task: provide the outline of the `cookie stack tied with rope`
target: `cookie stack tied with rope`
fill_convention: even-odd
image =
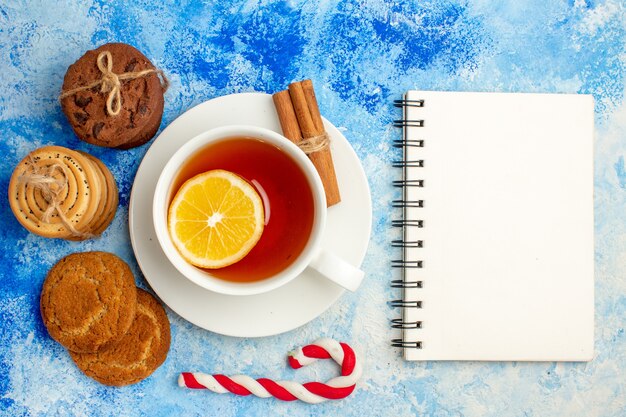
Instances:
[[[136,383],[148,377],[165,361],[171,340],[169,320],[163,308],[153,296],[135,286],[135,279],[128,265],[118,257],[108,252],[86,252],[72,254],[63,258],[52,267],[44,281],[40,301],[41,316],[50,336],[66,348],[78,368],[88,376],[105,385],[120,386]]]
[[[147,142],[156,134],[161,122],[164,105],[163,95],[169,83],[163,72],[155,67],[141,52],[132,46],[121,43],[108,43],[86,53],[67,69],[59,99],[62,109],[75,133],[80,139],[88,143],[105,147],[127,149],[142,145]]]
[[[106,166],[94,156],[59,146],[44,146],[31,152],[17,165],[11,177],[8,190],[10,206],[16,218],[28,231],[44,237],[74,240],[83,240],[99,236],[109,225],[114,218],[118,203],[118,190],[114,177]]]

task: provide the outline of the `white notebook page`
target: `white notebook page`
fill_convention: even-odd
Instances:
[[[405,209],[405,219],[423,219],[424,228],[405,228],[405,240],[424,240],[423,248],[405,249],[406,260],[423,260],[422,269],[405,269],[405,281],[423,280],[423,288],[405,290],[404,300],[422,300],[422,308],[403,308],[404,322],[422,321],[422,328],[403,332],[404,341],[421,341],[421,349],[405,349],[405,358],[411,360],[545,360],[578,361],[590,360],[593,355],[594,308],[593,215],[593,101],[591,96],[578,95],[490,93],[458,93],[409,91],[404,98],[411,100],[424,100],[424,107],[405,107],[405,120],[424,120],[424,126],[405,128],[405,140],[424,140],[424,148],[405,147],[405,160],[424,160],[424,168],[405,168],[406,179],[424,179],[424,188],[406,188],[406,200],[424,200],[424,207]]]

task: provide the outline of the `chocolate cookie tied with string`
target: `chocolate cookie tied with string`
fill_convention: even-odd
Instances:
[[[142,53],[132,46],[121,43],[109,43],[87,52],[77,61],[69,67],[65,76],[60,97],[62,109],[75,133],[81,140],[96,145],[114,148],[126,149],[142,145],[151,139],[156,133],[160,125],[164,104],[163,94],[167,88],[168,82],[162,71],[156,68]]]
[[[30,152],[16,167],[12,174],[8,189],[8,196],[11,209],[17,220],[28,230],[43,237],[82,240],[98,236],[107,228],[113,218],[117,208],[118,192],[114,178],[106,166],[96,158],[85,153],[80,153],[61,146],[46,146]]]

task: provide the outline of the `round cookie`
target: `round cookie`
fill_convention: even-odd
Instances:
[[[101,212],[94,220],[90,226],[92,235],[100,236],[109,225],[114,218],[117,208],[119,199],[117,186],[114,178],[110,171],[104,163],[90,154],[79,152],[88,158],[95,166],[103,183],[103,190],[101,202]]]
[[[81,218],[77,223],[77,228],[82,233],[77,236],[72,234],[67,238],[70,240],[80,241],[88,238],[95,237],[91,232],[91,225],[98,220],[103,202],[103,188],[104,184],[97,169],[95,164],[91,162],[91,159],[81,152],[75,151],[76,159],[83,169],[86,176],[86,185],[89,191],[89,209]]]
[[[68,238],[75,235],[61,218],[57,210],[52,210],[49,214],[48,218],[44,218],[53,200],[56,200],[67,222],[77,233],[77,237],[83,239],[88,237],[84,229],[97,211],[98,200],[94,195],[95,189],[90,186],[96,178],[92,170],[88,168],[82,155],[67,148],[56,146],[45,146],[29,153],[17,166],[14,170],[9,183],[8,191],[10,206],[17,220],[28,230],[41,236],[53,238]]]
[[[51,337],[70,350],[80,352],[94,352],[106,345],[117,341],[123,337],[130,327],[135,317],[137,302],[137,294],[133,274],[127,264],[115,255],[104,252],[82,252],[68,255],[55,264],[48,273],[43,285],[40,302],[42,319]]]
[[[120,341],[94,353],[84,353],[70,352],[72,358],[78,367],[88,376],[105,385],[120,386],[136,383],[148,377],[165,361],[170,344],[170,325],[166,314],[162,306],[149,293],[137,288],[137,312],[134,321],[129,330]]]
[[[89,233],[95,236],[97,235],[94,233],[95,225],[101,222],[105,215],[106,204],[108,197],[108,192],[109,192],[105,177],[99,166],[95,162],[96,158],[86,153],[80,151],[76,151],[81,154],[93,171],[97,181],[100,192],[99,193],[99,202],[97,210],[90,222],[89,222],[88,227]]]
[[[95,145],[126,149],[144,144],[154,136],[160,125],[164,103],[163,93],[165,89],[157,73],[153,72],[136,78],[121,80],[121,111],[116,115],[109,115],[106,109],[106,103],[109,92],[100,92],[100,86],[70,94],[61,99],[62,109],[75,133],[81,140]],[[117,75],[156,68],[140,51],[129,45],[121,43],[109,43],[87,52],[67,69],[61,93],[85,86],[102,79],[103,74],[98,67],[97,62],[98,55],[104,51],[110,52],[113,60],[112,71]]]

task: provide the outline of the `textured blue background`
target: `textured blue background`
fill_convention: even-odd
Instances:
[[[622,1],[390,1],[329,0],[320,2],[218,1],[180,3],[140,0],[123,6],[102,1],[50,2],[20,0],[0,3],[0,189],[5,193],[12,169],[27,152],[45,144],[58,144],[90,152],[110,166],[120,186],[120,206],[113,224],[100,239],[79,243],[49,240],[27,233],[12,216],[6,198],[0,198],[0,415],[221,415],[370,415],[501,416],[505,415],[626,416],[626,255],[626,108],[623,103],[626,51],[626,14]],[[193,105],[221,95],[249,91],[276,92],[292,81],[309,77],[315,82],[323,115],[342,129],[361,159],[370,182],[373,204],[373,232],[365,262],[366,280],[357,294],[347,294],[315,321],[281,336],[250,340],[225,337],[196,328],[168,310],[172,326],[172,344],[167,361],[149,379],[128,388],[107,388],[82,375],[62,347],[48,337],[39,315],[39,291],[47,270],[61,257],[72,252],[98,249],[114,252],[131,264],[140,286],[147,286],[132,255],[127,226],[129,193],[136,170],[148,146],[123,152],[90,146],[74,138],[56,99],[67,67],[86,51],[111,40],[134,44],[167,73],[173,85],[167,93],[163,127]],[[388,202],[398,194],[389,184],[397,175],[389,164],[398,155],[389,143],[400,136],[390,122],[400,114],[390,104],[408,88],[452,90],[592,93],[596,101],[595,190],[596,226],[596,357],[591,363],[406,363],[387,342],[399,334],[389,328],[389,320],[397,315],[386,302],[399,294],[390,287],[389,260],[398,256],[387,244],[398,235],[388,226],[393,215]],[[346,400],[316,406],[183,390],[176,386],[176,375],[186,369],[304,381],[329,377],[337,371],[328,363],[294,371],[285,367],[285,353],[322,335],[348,341],[366,356],[365,372],[356,392]]]

